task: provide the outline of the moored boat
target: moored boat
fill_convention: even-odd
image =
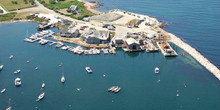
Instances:
[[[45,92],[44,92],[39,95],[37,100],[35,101],[39,101],[43,99],[45,95]]]
[[[0,71],[3,69],[4,65],[0,65]]]
[[[15,81],[15,86],[21,86],[21,79],[20,78],[16,78]]]
[[[85,68],[88,73],[92,73],[93,72],[90,67],[87,67]]]
[[[13,73],[16,74],[17,74],[21,72],[20,68],[19,70],[17,70]]]
[[[13,59],[13,55],[11,55],[10,54],[9,59]]]
[[[45,83],[42,83],[42,88],[46,87],[45,86]]]
[[[155,69],[155,73],[159,73],[159,68],[157,66]]]
[[[6,90],[5,88],[1,90],[2,95]]]

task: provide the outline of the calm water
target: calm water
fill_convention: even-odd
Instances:
[[[158,19],[162,21],[162,16],[164,16],[166,22],[172,23],[172,25],[167,27],[166,30],[173,33],[179,37],[184,39],[188,43],[197,49],[204,55],[220,68],[220,40],[219,38],[220,34],[219,29],[220,31],[220,0],[96,0],[104,3],[104,6],[98,9],[102,11],[106,11],[112,9],[121,9],[142,14],[154,16]]]
[[[28,29],[29,35],[37,32],[36,29],[37,23],[9,23],[5,24],[0,24],[0,64],[4,64],[4,68],[0,73],[0,89],[6,88],[7,89],[5,93],[0,95],[0,110],[4,110],[8,105],[9,98],[11,98],[11,104],[15,110],[30,110],[34,109],[45,110],[126,110],[175,110],[179,109],[192,110],[209,110],[220,110],[220,82],[209,72],[188,55],[180,56],[176,58],[168,59],[164,58],[161,53],[132,53],[134,54],[125,53],[119,50],[116,55],[79,56],[69,52],[61,50],[49,45],[42,46],[37,43],[28,43],[23,41],[24,36],[25,38]],[[42,101],[38,102],[35,101],[38,96],[42,92],[40,88],[43,81],[46,83],[45,92],[45,97]],[[117,94],[107,92],[108,87],[118,85],[123,89]],[[63,61],[63,68],[66,79],[65,85],[60,82],[62,67],[57,66]],[[14,87],[14,79],[17,77],[21,77],[23,83],[21,87]],[[90,66],[94,72],[93,74],[87,74],[85,70],[85,66]],[[160,69],[160,74],[156,75],[154,72],[154,68],[158,66]],[[22,69],[20,74],[14,76],[13,72],[18,69]],[[13,53],[14,57],[11,61],[8,57]],[[174,46],[179,54],[182,50]],[[176,96],[178,89],[180,93],[180,97]],[[39,70],[35,70],[35,66],[40,66]],[[81,88],[83,89],[79,92],[75,89]],[[106,78],[103,78],[103,74],[106,74]],[[52,30],[58,32],[57,28]],[[25,62],[29,59],[29,63]],[[183,86],[185,82],[186,87]]]

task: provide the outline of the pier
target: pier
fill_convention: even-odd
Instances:
[[[181,39],[170,33],[167,34],[171,37],[170,43],[171,42],[178,46],[188,53],[189,54],[202,65],[209,71],[219,80],[220,80],[220,70],[212,63],[205,57],[199,52],[194,48],[190,46],[190,45],[183,41]]]
[[[161,42],[157,42],[157,46],[158,46],[162,53],[165,57],[174,57],[178,56],[178,55],[175,50],[173,50],[171,46],[170,47],[169,43],[166,43],[167,48],[166,46],[165,48]]]
[[[152,41],[153,40],[147,40],[147,46],[146,44],[147,49],[146,47],[146,52],[158,52],[159,50],[159,48],[154,45]]]

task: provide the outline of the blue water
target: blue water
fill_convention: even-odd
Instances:
[[[128,110],[181,110],[181,108],[187,110],[220,110],[220,82],[209,72],[191,57],[187,54],[173,58],[164,58],[160,52],[156,53],[148,53],[144,52],[136,53],[126,53],[120,50],[118,50],[116,55],[102,55],[84,56],[74,55],[73,53],[61,50],[49,45],[42,46],[37,43],[29,43],[22,41],[26,36],[27,30],[29,35],[37,32],[36,27],[38,23],[8,23],[4,24],[0,24],[0,64],[4,64],[4,68],[0,73],[0,90],[4,88],[7,89],[5,93],[0,95],[0,110],[4,110],[9,105],[8,100],[11,98],[10,104],[14,110],[34,110],[32,109],[46,110]],[[46,93],[44,99],[39,102],[35,101],[39,94],[42,93],[41,86],[43,80],[46,84],[44,91]],[[117,94],[108,92],[107,89],[114,85],[118,85],[123,89]],[[14,79],[19,76],[22,80],[22,87],[14,87]],[[62,68],[64,72],[66,80],[65,84],[60,83]],[[85,67],[89,66],[93,69],[94,73],[90,74],[86,74]],[[160,67],[160,74],[154,74],[154,67]],[[13,72],[18,69],[21,69],[21,73],[15,76]],[[178,53],[184,51],[172,44]],[[8,57],[13,53],[14,57],[11,61]],[[63,61],[63,66],[61,67],[57,66]],[[35,70],[35,66],[40,66],[39,70]],[[180,97],[176,96],[178,89],[179,91]],[[58,29],[54,28],[55,33],[59,31]],[[82,88],[80,92],[75,89]],[[106,78],[103,78],[103,74],[106,74]],[[28,59],[30,62],[26,63]],[[185,82],[186,87],[183,86]]]
[[[172,33],[183,39],[192,46],[196,48],[212,62],[218,67],[220,68],[220,40],[219,38],[220,34],[219,29],[220,31],[220,0],[97,0],[105,5],[97,9],[101,11],[106,11],[112,9],[120,9],[132,12],[153,16],[162,21],[162,16],[164,16],[166,21],[173,24],[165,28],[167,31]]]

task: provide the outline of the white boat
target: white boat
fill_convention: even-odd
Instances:
[[[9,59],[12,59],[13,57],[13,55],[10,55]]]
[[[155,69],[155,73],[159,73],[159,68],[157,66]]]
[[[11,106],[6,109],[7,110],[12,110],[12,107]]]
[[[4,89],[3,88],[1,92],[2,94],[7,90],[5,88]]]
[[[15,86],[21,86],[21,79],[20,78],[16,78],[15,81]]]
[[[106,77],[105,73],[104,75],[103,73],[103,77]]]
[[[38,67],[36,67],[35,70],[38,70]]]
[[[64,83],[65,81],[65,77],[63,75],[61,78],[61,82]]]
[[[19,70],[17,70],[13,73],[16,74],[17,74],[21,72],[20,68]]]
[[[45,95],[45,92],[44,92],[39,95],[37,100],[35,101],[39,101],[43,99]]]
[[[81,88],[77,88],[77,91],[81,91]]]
[[[87,67],[85,68],[88,73],[92,73],[93,72],[90,67]]]
[[[4,65],[0,65],[0,71],[3,69]]]
[[[24,41],[32,43],[35,42],[33,40],[29,38],[25,38]]]
[[[42,88],[46,87],[45,86],[45,83],[42,83]]]

